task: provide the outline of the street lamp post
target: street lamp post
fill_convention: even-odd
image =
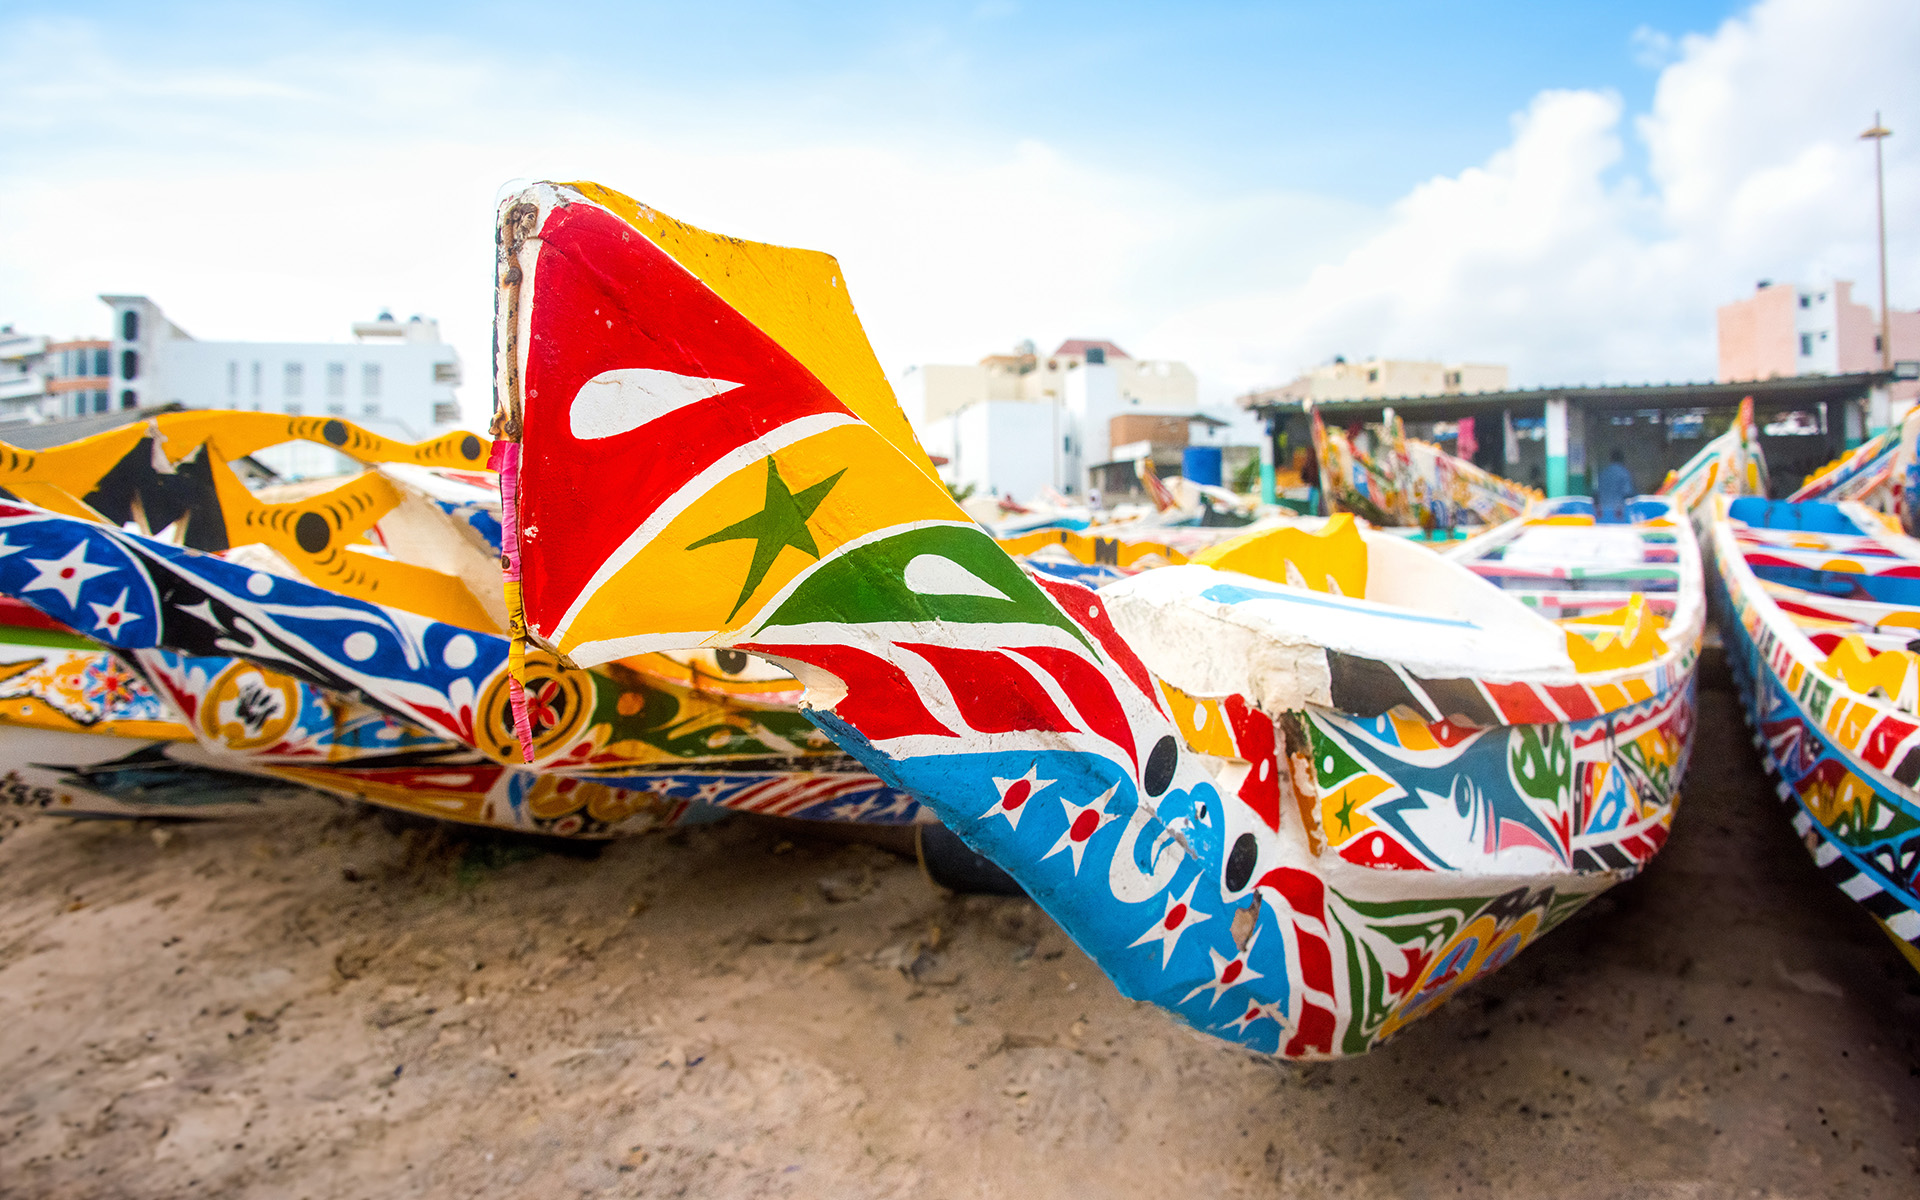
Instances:
[[[1882,143],[1892,133],[1882,125],[1880,113],[1876,112],[1874,126],[1859,136],[1864,140],[1873,140],[1875,147],[1876,187],[1881,320],[1880,343],[1883,371],[1890,371],[1892,359],[1890,337],[1889,309]]]

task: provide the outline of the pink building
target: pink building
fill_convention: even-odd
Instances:
[[[1851,298],[1852,282],[1837,280],[1821,288],[1762,281],[1751,297],[1718,308],[1718,378],[1722,383],[1819,374],[1834,375],[1878,371],[1882,364],[1879,324],[1874,309]],[[1889,316],[1893,359],[1920,360],[1920,312],[1893,310]],[[1893,385],[1892,399],[1896,404],[1920,397],[1920,383],[1904,382]]]

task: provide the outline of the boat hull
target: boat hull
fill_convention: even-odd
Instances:
[[[1920,761],[1920,717],[1845,687],[1806,654],[1790,618],[1768,599],[1740,553],[1724,514],[1715,519],[1716,559],[1710,585],[1727,657],[1755,743],[1795,830],[1824,876],[1874,917],[1920,970]]]

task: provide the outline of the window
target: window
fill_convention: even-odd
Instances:
[[[296,362],[287,362],[284,367],[284,395],[288,397],[296,397],[301,396],[303,392],[304,376],[303,365]]]
[[[111,375],[111,354],[109,349],[103,348],[97,348],[93,354],[92,374],[99,377],[105,377]]]
[[[460,418],[459,405],[455,402],[440,401],[435,403],[433,419],[436,424],[457,424]]]
[[[137,394],[132,389],[126,389],[121,392],[121,407],[124,409],[129,409],[137,407]]]
[[[1803,356],[1810,356],[1813,351],[1813,339],[1811,334],[1802,333],[1799,337],[1799,353]]]
[[[1370,383],[1379,383],[1380,373],[1379,369],[1374,369],[1369,369],[1367,373],[1367,381]]]
[[[1462,373],[1459,371],[1450,371],[1445,373],[1444,382],[1446,387],[1460,387],[1462,380]]]
[[[237,397],[239,393],[239,365],[237,361],[230,361],[227,365],[227,393],[229,397]]]
[[[344,396],[346,388],[346,368],[344,363],[328,363],[326,370],[326,394],[331,397]]]
[[[433,379],[435,383],[458,384],[460,380],[460,371],[457,363],[435,363],[433,371]]]
[[[362,416],[370,418],[377,418],[380,414],[380,407],[378,403],[367,403],[363,405]]]
[[[1876,334],[1874,338],[1874,353],[1881,353],[1883,348],[1882,343],[1882,339],[1880,335]]]
[[[96,391],[91,394],[93,398],[93,412],[102,413],[108,411],[108,393],[104,391]]]
[[[257,361],[251,363],[251,395],[256,398],[262,396],[263,382],[262,384],[263,375],[262,364]],[[254,410],[258,410],[257,403]]]
[[[377,363],[364,363],[362,369],[362,393],[364,397],[378,397],[381,393],[381,366]]]
[[[123,351],[121,361],[121,372],[122,378],[129,381],[137,378],[139,362],[138,353],[131,349]]]
[[[1798,298],[1798,304],[1800,308],[1807,309],[1811,307],[1811,296],[1802,293]]]
[[[284,406],[286,415],[300,416],[303,412],[303,406],[299,403],[291,402]]]
[[[140,326],[139,315],[136,310],[129,309],[123,312],[121,320],[122,340],[131,342],[138,340]]]
[[[327,404],[326,409],[329,415],[338,416],[342,416],[346,415],[346,404],[337,402],[331,402]]]

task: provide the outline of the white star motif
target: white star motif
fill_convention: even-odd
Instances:
[[[1061,797],[1061,804],[1067,815],[1067,827],[1055,844],[1042,858],[1048,858],[1064,850],[1070,851],[1076,876],[1088,843],[1095,833],[1117,817],[1106,812],[1106,804],[1114,795],[1118,786],[1117,782],[1089,804],[1077,805]]]
[[[993,782],[999,793],[997,800],[981,816],[981,821],[996,814],[1005,817],[1012,828],[1016,829],[1029,801],[1039,792],[1056,782],[1055,780],[1038,780],[1037,775],[1037,764],[1033,764],[1023,776],[1013,779],[994,778]]]
[[[661,796],[667,796],[676,785],[676,780],[672,777],[661,777],[647,781],[646,788],[650,793]]]
[[[1245,948],[1230,960],[1209,947],[1208,952],[1213,962],[1214,976],[1212,981],[1196,987],[1181,1000],[1183,1004],[1205,991],[1212,991],[1208,1009],[1215,1006],[1223,993],[1231,988],[1265,977],[1247,964],[1260,932],[1257,928]]]
[[[1265,1004],[1250,1001],[1247,1009],[1229,1026],[1236,1034],[1244,1032],[1248,1026],[1260,1019],[1270,1019],[1279,1024],[1285,1025],[1276,1002]]]
[[[19,552],[27,547],[12,545],[6,534],[0,532],[0,559]]]
[[[723,782],[713,782],[698,786],[695,798],[701,801],[713,802],[718,800],[721,795],[728,790],[728,785]]]
[[[127,612],[126,603],[130,589],[123,587],[115,601],[110,605],[90,603],[97,619],[94,631],[105,633],[109,639],[116,639],[129,623],[143,619],[140,615]]]
[[[832,820],[857,821],[864,817],[872,806],[872,802],[867,800],[844,802],[831,810]]]
[[[59,592],[70,607],[78,608],[80,590],[87,581],[97,576],[109,573],[115,568],[88,563],[85,557],[87,542],[81,541],[62,557],[54,560],[28,559],[29,563],[39,569],[39,575],[31,582],[22,587],[23,592],[50,588]]]
[[[1187,928],[1210,919],[1208,915],[1197,912],[1190,904],[1199,881],[1197,875],[1189,884],[1184,895],[1176,900],[1169,892],[1166,902],[1166,910],[1162,917],[1129,946],[1136,947],[1152,942],[1161,942],[1163,951],[1163,969],[1169,964],[1179,939]]]

